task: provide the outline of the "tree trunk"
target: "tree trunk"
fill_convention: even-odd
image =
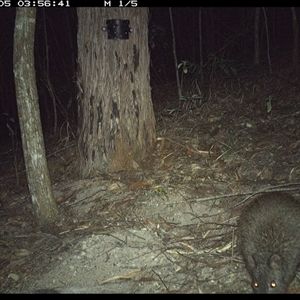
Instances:
[[[270,56],[270,44],[269,33],[269,29],[267,17],[266,11],[264,6],[262,9],[263,11],[265,22],[266,34],[267,50],[267,55],[269,66],[269,73],[272,74],[272,68]]]
[[[150,62],[148,46],[148,8],[78,8],[78,62],[79,66],[78,83],[80,91],[79,97],[79,130],[78,145],[80,156],[80,174],[82,178],[93,177],[100,174],[135,168],[153,148],[156,140],[155,127],[155,119],[151,100],[149,66]],[[108,33],[102,30],[108,19],[128,19],[133,32],[129,34],[129,39],[121,40],[108,39]]]
[[[259,30],[259,19],[260,7],[256,7],[255,10],[254,28],[254,65],[257,66],[259,65]]]
[[[13,68],[15,79],[16,95],[20,125],[27,180],[33,207],[37,223],[42,226],[54,221],[58,215],[58,209],[53,197],[46,158],[40,117],[37,90],[34,63],[34,38],[35,28],[36,8],[17,8],[16,13],[14,39],[13,62]]]
[[[176,76],[177,87],[178,95],[178,108],[182,100],[182,90],[180,82],[178,66],[178,63],[176,49],[176,43],[174,26],[172,14],[172,9],[173,8],[169,7],[169,13],[171,26],[172,36],[172,43],[174,62],[175,66],[174,68]]]
[[[293,61],[292,62],[293,66],[293,70],[297,75],[298,73],[299,55],[299,27],[296,14],[295,7],[291,7],[292,18],[293,24],[293,34],[294,40],[293,49],[293,53],[292,57]]]

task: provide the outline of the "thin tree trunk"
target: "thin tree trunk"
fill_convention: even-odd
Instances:
[[[171,25],[172,35],[173,54],[175,66],[176,77],[177,83],[178,97],[179,104],[182,98],[182,93],[179,76],[178,65],[176,50],[176,44],[174,28],[173,20],[172,15],[172,9],[173,8],[169,7],[169,12]],[[179,109],[179,106],[178,107]]]
[[[254,65],[257,66],[259,65],[259,17],[260,7],[256,7],[255,10],[254,30]]]
[[[293,68],[294,71],[297,75],[298,71],[299,67],[298,68],[299,60],[299,27],[295,10],[295,7],[291,7],[292,18],[293,22],[293,34],[294,38],[293,55],[293,62],[292,60]]]
[[[203,49],[202,32],[202,7],[199,7],[199,59],[201,70],[200,79],[201,77],[201,84],[205,83],[204,82],[203,69]]]
[[[266,12],[264,7],[263,6],[263,10],[265,21],[266,34],[267,42],[267,54],[269,66],[269,71],[271,75],[272,73],[272,66],[270,56],[270,46],[269,31],[268,22]]]
[[[42,226],[52,222],[58,217],[58,209],[52,193],[51,184],[47,164],[40,117],[34,63],[34,36],[35,30],[36,8],[16,8],[16,14],[14,38],[13,62],[14,64],[13,69],[15,78],[16,94],[21,133],[23,150],[26,169],[27,180],[33,208],[37,223]]]

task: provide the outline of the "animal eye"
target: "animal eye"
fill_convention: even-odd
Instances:
[[[277,285],[275,281],[271,281],[270,284],[271,287],[274,288],[277,286]]]
[[[257,281],[255,281],[254,283],[253,281],[253,286],[257,288],[259,285]],[[271,282],[271,284],[272,284],[272,283]]]

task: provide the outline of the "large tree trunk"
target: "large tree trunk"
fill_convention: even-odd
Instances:
[[[16,13],[14,39],[13,62],[14,64],[13,69],[15,78],[16,94],[21,133],[23,150],[28,184],[36,220],[39,225],[45,225],[55,220],[58,215],[58,209],[53,197],[46,158],[40,117],[37,90],[34,63],[34,38],[35,28],[36,8],[17,8]]]
[[[78,82],[81,92],[79,96],[79,138],[78,142],[80,157],[80,175],[84,178],[96,176],[102,173],[106,173],[134,168],[152,149],[155,144],[156,137],[155,130],[155,119],[151,100],[149,66],[150,61],[148,47],[148,8],[78,8],[78,59],[79,67]],[[118,40],[108,39],[108,33],[102,29],[108,19],[128,19],[133,32],[129,34],[129,40]]]

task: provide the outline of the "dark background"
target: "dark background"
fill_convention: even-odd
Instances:
[[[53,131],[53,102],[46,84],[51,83],[55,92],[56,104],[58,115],[58,125],[68,121],[76,127],[77,113],[76,95],[77,91],[76,85],[77,31],[77,17],[76,8],[37,8],[35,47],[35,57],[37,84],[39,96],[41,115],[44,133]],[[237,65],[242,66],[251,65],[253,61],[254,49],[254,8],[210,8],[204,7],[202,13],[203,63],[207,63],[210,54],[223,59],[233,61]],[[13,135],[18,136],[19,134],[12,61],[13,53],[13,38],[15,14],[15,8],[0,8],[0,26],[1,30],[0,45],[0,145],[5,144]],[[151,56],[151,86],[167,84],[176,80],[172,44],[172,33],[170,23],[169,8],[163,7],[161,8],[150,8],[149,31],[149,45]],[[178,63],[184,60],[196,64],[200,64],[199,45],[199,7],[180,8],[172,8]],[[281,64],[291,65],[293,41],[291,8],[266,8],[270,42],[270,55],[274,66]],[[264,16],[261,10],[260,21],[261,65],[268,67],[267,55],[265,21]],[[49,62],[49,72],[47,68],[47,50]],[[296,8],[297,12],[299,19],[299,8]]]

